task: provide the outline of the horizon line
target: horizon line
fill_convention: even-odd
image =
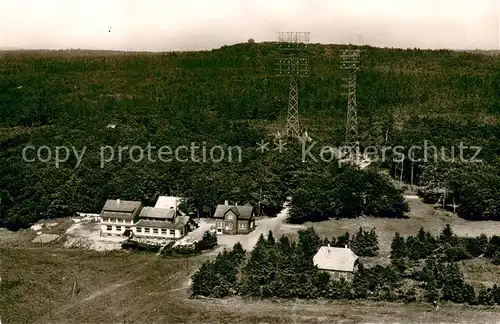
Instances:
[[[129,50],[125,49],[87,48],[28,48],[11,46],[1,47],[0,45],[0,51],[32,51],[30,52],[39,51],[54,52],[58,51],[105,52],[128,53],[172,53],[201,52],[221,49],[224,47],[229,47],[244,44],[248,44],[248,42],[240,42],[238,43],[228,44],[216,47],[212,47],[204,49],[194,49],[190,50],[170,49],[157,50],[139,49],[133,49]],[[350,44],[340,43],[311,43],[308,45],[340,46],[368,47],[378,49],[411,50],[442,51],[456,51],[467,52],[471,51],[488,52],[496,52],[500,53],[500,49],[466,48],[441,48],[403,47],[375,46],[367,44],[356,44],[348,43]],[[253,44],[262,44],[277,43],[277,41],[265,41],[261,42],[256,42]]]

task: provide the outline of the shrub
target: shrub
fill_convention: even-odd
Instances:
[[[496,265],[500,265],[500,250],[498,250],[498,252],[497,250],[493,256],[492,261],[492,263]]]
[[[459,243],[464,246],[468,254],[469,254],[473,257],[478,257],[483,254],[484,254],[488,245],[488,239],[486,235],[482,234],[481,235],[481,236],[473,238],[474,237],[464,237],[460,238]]]
[[[459,244],[460,245],[453,246],[449,246],[445,251],[447,258],[448,262],[457,262],[463,260],[470,259],[471,257],[468,253],[466,249],[463,245]]]
[[[195,245],[197,250],[201,251],[211,249],[217,246],[217,237],[216,233],[212,233],[209,231],[205,231],[205,232],[201,241],[198,241]]]
[[[153,245],[144,243],[140,243],[132,240],[127,240],[126,242],[122,243],[121,247],[123,248],[121,249],[128,249],[142,251],[152,252],[156,253],[160,250],[161,246],[157,245]]]
[[[500,236],[495,236],[497,235],[493,236],[492,236],[489,241],[486,249],[484,255],[486,257],[490,257],[491,259],[494,255],[496,251],[500,250]]]
[[[219,253],[214,261],[209,260],[203,263],[199,270],[192,276],[192,292],[194,296],[203,296],[219,298],[230,295],[236,292],[238,267],[241,259],[238,257],[243,249],[236,251],[229,252],[225,250],[221,253]]]

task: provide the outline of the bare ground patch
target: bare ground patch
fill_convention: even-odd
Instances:
[[[415,235],[422,226],[426,231],[430,231],[434,235],[438,235],[445,226],[449,224],[457,235],[462,236],[478,236],[485,233],[487,236],[500,235],[500,225],[492,221],[471,221],[465,220],[447,212],[436,209],[431,205],[425,204],[419,199],[408,199],[411,210],[407,215],[409,218],[403,219],[376,218],[370,217],[361,217],[350,219],[331,220],[314,223],[309,222],[304,224],[306,226],[312,226],[320,237],[329,237],[338,236],[343,234],[347,231],[352,235],[358,231],[359,227],[363,227],[364,229],[375,228],[379,239],[380,255],[386,257],[390,255],[390,246],[393,238],[396,232],[400,233],[402,236]],[[291,237],[297,236],[291,230],[286,234]]]

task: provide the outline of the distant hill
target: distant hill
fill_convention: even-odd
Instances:
[[[8,59],[2,68],[3,74],[12,74],[19,65],[23,65],[23,71],[2,79],[2,84],[6,89],[0,120],[3,125],[16,125],[28,122],[27,116],[40,110],[39,105],[45,106],[50,120],[55,123],[62,118],[65,123],[84,122],[84,116],[92,116],[105,123],[109,123],[109,109],[103,109],[117,93],[132,95],[134,99],[115,101],[112,108],[118,113],[122,105],[140,102],[150,107],[144,116],[161,114],[165,105],[175,110],[178,105],[197,105],[193,108],[216,112],[219,117],[234,119],[272,119],[284,116],[287,97],[287,81],[275,77],[274,67],[278,53],[273,43],[257,44],[243,43],[209,51],[176,53],[144,53],[109,51],[72,50],[58,51],[18,51],[4,53]],[[475,53],[444,50],[409,50],[378,48],[363,46],[363,67],[358,78],[358,99],[360,116],[373,117],[392,116],[398,119],[406,119],[411,116],[467,114],[486,115],[499,113],[497,95],[499,91],[500,63],[496,58]],[[341,50],[347,46],[311,44],[309,51],[311,75],[301,83],[301,112],[304,117],[331,116],[342,115],[345,109],[345,98],[341,95],[342,72],[339,67]],[[57,108],[66,100],[79,107],[72,112]],[[25,89],[20,93],[15,89],[20,83]],[[39,56],[50,56],[47,61]],[[50,84],[43,84],[48,77]],[[43,102],[39,95],[43,91]]]
[[[460,52],[464,52],[477,54],[490,55],[500,55],[500,50],[481,50],[477,49],[475,50],[457,50]]]
[[[316,196],[307,191],[325,180],[310,177],[322,174],[340,181],[335,202],[321,206],[356,213],[368,207],[352,196],[348,176],[336,176],[337,169],[330,164],[304,164],[298,146],[279,156],[257,154],[254,144],[264,139],[273,142],[273,133],[284,128],[288,99],[288,79],[275,76],[275,64],[280,55],[274,43],[244,43],[201,52],[141,53],[78,50],[58,51],[5,51],[0,69],[0,196],[2,203],[0,225],[26,226],[34,220],[68,215],[76,211],[98,212],[107,197],[142,200],[146,203],[155,201],[157,195],[173,191],[191,198],[192,209],[209,216],[214,205],[228,199],[242,203],[261,201],[270,214],[282,205],[283,199],[300,188],[307,188],[300,193],[310,201]],[[409,182],[412,174],[419,183],[441,186],[455,175],[494,175],[500,153],[500,60],[494,55],[446,50],[404,50],[363,46],[362,65],[357,84],[360,144],[363,148],[369,145],[408,146],[425,141],[447,147],[462,142],[483,147],[484,168],[474,173],[458,168],[445,177],[429,164],[414,166],[406,162],[403,179]],[[348,46],[311,44],[308,51],[310,75],[299,82],[300,125],[320,145],[342,146],[345,135],[346,98],[342,93],[344,71],[340,69],[340,53]],[[210,145],[241,146],[248,158],[241,163],[134,163],[131,159],[100,165],[100,146],[147,146],[149,141],[155,146],[168,145],[173,147],[193,142]],[[477,218],[483,217],[495,219],[497,195],[492,191],[477,193],[476,188],[496,188],[497,178],[477,178],[468,182],[477,187],[463,188],[458,187],[462,179],[449,184],[449,192],[456,192],[455,202],[473,201],[467,212]],[[62,167],[56,168],[54,162],[27,163],[21,160],[22,148],[29,144],[37,146],[87,148],[86,158],[78,169],[73,168],[77,160],[73,155]],[[370,206],[372,212],[382,214],[398,203],[401,197],[370,172],[372,196],[389,197],[384,206]],[[392,176],[402,164],[391,161],[375,166],[386,168]],[[363,195],[364,174],[356,184]],[[476,200],[491,196],[486,207]],[[344,206],[351,198],[355,207]],[[114,123],[117,128],[106,128]]]

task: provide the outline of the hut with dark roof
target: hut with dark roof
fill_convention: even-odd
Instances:
[[[255,210],[252,205],[248,204],[240,206],[236,205],[229,205],[227,200],[224,205],[218,205],[213,217],[216,219],[216,234],[247,234],[255,229]]]

